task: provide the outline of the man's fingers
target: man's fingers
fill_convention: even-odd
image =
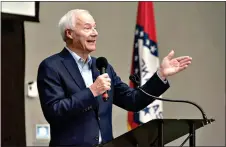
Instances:
[[[105,74],[99,75],[105,78],[109,78],[109,75],[107,73],[103,73]]]
[[[111,88],[112,87],[108,86],[107,85],[106,90],[110,90]]]
[[[107,82],[111,82],[111,79],[109,78],[106,79]]]
[[[112,89],[111,88],[111,84],[107,83],[105,83],[103,87],[103,89],[104,91]]]
[[[106,82],[105,80],[104,85],[110,86],[111,84],[111,82],[107,81]]]
[[[168,59],[172,59],[174,55],[174,50],[173,50],[167,55]]]
[[[183,67],[187,65],[191,64],[191,61],[186,61],[188,62],[185,62],[179,65],[181,66],[179,67]]]
[[[190,58],[186,58],[184,59],[179,62],[180,64],[188,62],[191,62],[191,59]]]
[[[106,91],[111,89],[111,79],[110,79],[108,74],[106,73],[103,74],[99,76],[98,77],[95,81],[91,86],[90,88],[92,92],[94,95],[95,96],[99,95]]]
[[[179,71],[181,71],[187,68],[188,66],[189,65],[185,65],[181,67],[179,67]]]
[[[179,63],[181,60],[186,60],[184,59],[188,60],[186,59],[191,60],[192,60],[192,58],[188,56],[182,56],[175,58]]]

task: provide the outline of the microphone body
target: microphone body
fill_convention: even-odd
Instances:
[[[107,65],[108,67],[108,62],[106,58],[104,57],[100,57],[98,58],[97,58],[96,62],[96,66],[100,73],[101,74],[102,74],[106,73]],[[106,102],[108,100],[109,96],[108,97],[108,92],[107,91],[103,93],[102,96],[103,101]]]
[[[109,96],[108,97],[108,92],[106,90],[102,95],[103,101],[106,102],[107,101]],[[100,70],[100,74],[102,74],[106,73],[106,68],[102,67]]]

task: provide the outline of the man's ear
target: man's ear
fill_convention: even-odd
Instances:
[[[65,36],[70,39],[73,39],[72,34],[73,33],[69,30],[65,30]]]

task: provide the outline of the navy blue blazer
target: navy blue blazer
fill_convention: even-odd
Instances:
[[[98,144],[99,136],[99,131],[100,129],[103,143],[109,142],[113,139],[112,126],[112,103],[128,111],[139,111],[154,101],[155,100],[147,96],[138,90],[130,88],[127,84],[123,83],[116,73],[110,63],[107,68],[107,72],[111,80],[111,89],[108,93],[110,98],[107,102],[103,102],[101,96],[94,97],[90,89],[86,87],[77,65],[71,54],[64,48],[61,52],[51,56],[42,61],[38,70],[37,83],[41,106],[45,118],[50,125],[51,135],[50,146],[64,146],[68,145],[79,146],[83,146],[87,147]],[[143,87],[144,90],[155,96],[159,96],[169,88],[169,84],[164,84],[155,73],[151,78]],[[96,67],[96,58],[92,57],[92,66],[93,82],[99,76],[99,72]]]

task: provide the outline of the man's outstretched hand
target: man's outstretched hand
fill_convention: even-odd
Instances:
[[[163,58],[162,62],[159,69],[159,75],[164,79],[179,72],[184,70],[185,69],[191,64],[192,58],[188,56],[182,56],[175,58],[173,58],[174,55],[174,51],[172,50],[167,56]]]

